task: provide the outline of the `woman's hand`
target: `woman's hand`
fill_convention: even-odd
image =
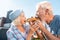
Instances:
[[[34,32],[38,30],[39,27],[35,24],[34,25],[31,21],[30,29],[27,37],[27,40],[30,40],[31,37]]]

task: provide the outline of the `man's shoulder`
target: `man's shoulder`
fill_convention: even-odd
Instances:
[[[56,20],[60,21],[60,15],[55,15],[54,18],[55,16]]]
[[[56,28],[60,29],[60,15],[55,15],[55,23],[58,27]]]
[[[60,20],[60,15],[54,15],[54,17],[52,21],[51,21],[49,25],[52,24],[58,24]]]

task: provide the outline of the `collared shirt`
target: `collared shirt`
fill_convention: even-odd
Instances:
[[[59,15],[55,15],[53,19],[50,23],[50,24],[45,23],[47,22],[43,22],[44,25],[46,29],[50,32],[55,35],[60,35],[60,16]]]
[[[60,35],[60,16],[59,15],[55,15],[54,18],[50,23],[51,24],[47,24],[46,21],[44,24],[46,29],[51,33],[56,36]],[[48,40],[48,39],[45,35],[46,40]]]
[[[7,36],[8,40],[26,40],[26,37],[28,33],[28,31],[26,29],[24,33],[22,32],[19,31],[21,30],[18,30],[16,26],[12,23],[11,26],[7,32]],[[27,29],[29,29],[29,26],[24,27]]]
[[[56,15],[57,16],[54,16],[53,22],[52,20],[50,24],[47,24],[46,22],[42,22],[45,28],[51,33],[56,36],[60,35],[60,17]],[[44,33],[45,40],[49,40],[48,39]]]
[[[55,35],[60,35],[60,16],[59,15],[55,15],[53,19],[50,23],[49,26],[51,30],[50,32],[54,34]]]

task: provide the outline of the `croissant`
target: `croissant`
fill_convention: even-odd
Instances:
[[[39,18],[37,17],[30,17],[32,18],[28,18],[27,21],[28,22],[33,22],[37,20],[39,20]]]

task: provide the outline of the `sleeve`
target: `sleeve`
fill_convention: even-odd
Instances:
[[[58,21],[59,23],[59,28],[60,26],[60,16]]]
[[[60,35],[60,17],[59,15],[58,26],[59,26],[58,31],[58,35]]]
[[[57,37],[60,38],[60,30],[59,28]]]
[[[6,35],[7,33],[7,39],[10,40],[25,40],[21,35],[22,34],[18,34],[21,36],[19,36],[16,38],[12,32],[8,31],[7,31]]]
[[[14,34],[13,33],[8,31],[6,34],[7,34],[7,40],[15,40],[17,39],[13,36]]]
[[[60,28],[58,31],[58,35],[60,35]]]

